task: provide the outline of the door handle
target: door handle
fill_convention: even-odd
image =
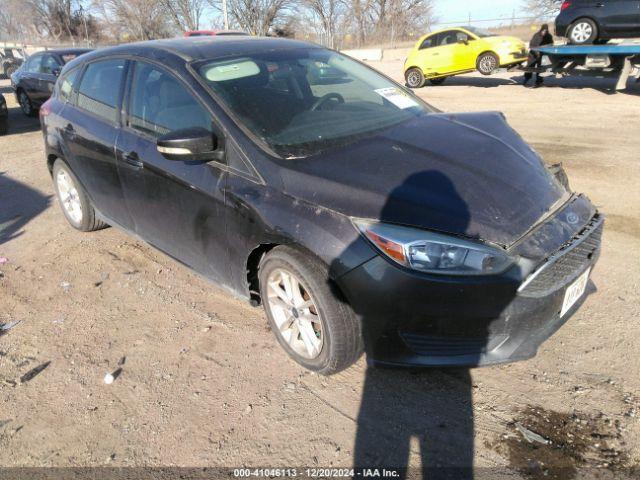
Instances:
[[[70,123],[66,125],[64,129],[65,134],[72,140],[76,138],[76,133],[74,128],[72,124],[71,125]]]
[[[605,5],[602,3],[598,3],[594,6],[596,6],[596,8],[603,8]]]
[[[131,151],[133,152],[124,153],[122,157],[123,162],[128,165],[136,169],[142,169],[144,166],[144,164],[135,151]]]

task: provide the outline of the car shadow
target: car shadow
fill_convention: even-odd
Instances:
[[[13,95],[13,89],[10,87],[12,86],[0,86],[0,94],[7,95]]]
[[[8,132],[4,135],[0,136],[0,140],[13,135],[39,131],[41,128],[40,122],[38,117],[28,117],[22,113],[21,107],[13,107],[8,109]]]
[[[627,89],[618,91],[615,89],[618,78],[610,77],[586,76],[573,75],[564,77],[558,77],[551,74],[549,75],[543,75],[544,81],[542,88],[557,88],[571,90],[576,90],[591,89],[607,95],[625,94],[630,95],[640,95],[640,83],[634,78],[630,78],[627,84]],[[510,79],[521,85],[525,76],[515,76]]]
[[[18,181],[7,176],[5,172],[0,172],[0,245],[5,243],[20,236],[24,233],[24,227],[33,219],[49,207],[51,198]]]
[[[502,86],[518,85],[518,82],[511,79],[507,79],[502,77],[486,76],[483,77],[459,75],[446,78],[446,80],[442,86],[447,87],[467,87],[490,88],[494,88]],[[427,83],[427,88],[437,88],[437,86],[432,86]]]

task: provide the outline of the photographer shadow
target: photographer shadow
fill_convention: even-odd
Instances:
[[[397,472],[401,478],[448,479],[474,479],[474,417],[472,393],[473,387],[469,366],[479,365],[484,354],[493,347],[488,345],[490,320],[498,317],[516,294],[515,290],[500,298],[506,298],[504,305],[493,300],[492,306],[477,313],[488,320],[471,326],[469,321],[451,317],[451,312],[461,312],[460,304],[466,297],[461,286],[459,298],[444,281],[444,286],[436,287],[419,300],[425,311],[415,312],[415,305],[389,305],[390,299],[372,298],[367,311],[383,312],[393,317],[393,327],[380,326],[364,312],[355,311],[361,321],[364,346],[368,361],[395,350],[389,345],[403,342],[419,356],[427,356],[436,363],[444,355],[459,355],[459,364],[466,368],[392,371],[371,366],[367,369],[358,417],[354,453],[354,466],[359,473],[367,469],[385,469]],[[449,215],[448,222],[452,232],[466,232],[471,219],[468,205],[449,178],[441,172],[432,170],[411,175],[389,196],[380,216],[381,222],[393,223],[399,209],[406,205],[407,200],[425,205],[443,202],[443,210],[430,214]],[[383,276],[379,280],[383,285],[393,280]],[[400,330],[408,334],[405,338]]]

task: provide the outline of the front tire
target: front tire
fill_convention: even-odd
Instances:
[[[491,52],[485,52],[478,57],[477,62],[477,70],[483,75],[487,76],[492,74],[498,69],[500,65],[498,56]]]
[[[59,159],[55,161],[52,172],[55,192],[64,215],[70,225],[76,229],[85,232],[89,232],[99,230],[109,226],[97,218],[96,213],[86,193],[73,173],[66,163]]]
[[[423,72],[418,68],[410,68],[405,74],[405,79],[408,87],[413,89],[422,88],[425,84],[425,78]]]
[[[567,37],[570,43],[576,45],[593,44],[598,38],[598,27],[594,21],[585,18],[578,20],[573,24],[570,27],[567,33]]]
[[[25,116],[30,117],[34,117],[36,114],[36,110],[33,105],[29,97],[22,89],[18,95],[18,99],[21,109]]]
[[[348,368],[356,362],[363,352],[360,324],[350,307],[336,290],[329,279],[327,267],[317,259],[297,249],[280,245],[267,254],[260,263],[259,274],[261,299],[271,328],[280,344],[292,359],[305,368],[323,375],[332,375]]]

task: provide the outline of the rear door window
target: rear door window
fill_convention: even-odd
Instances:
[[[133,77],[127,122],[128,127],[156,138],[175,130],[196,127],[201,127],[211,131],[212,125],[212,118],[202,105],[188,90],[184,84],[167,72],[156,66],[142,62],[136,62]]]
[[[52,75],[55,71],[60,69],[61,66],[57,59],[52,55],[45,55],[42,60],[40,68],[40,73],[48,74]]]
[[[78,91],[77,106],[112,123],[117,122],[117,114],[120,98],[120,94],[123,77],[125,69],[125,59],[113,59],[90,63],[87,67],[81,81]]]
[[[42,61],[42,55],[32,56],[28,61],[25,67],[25,71],[29,73],[39,73]]]

